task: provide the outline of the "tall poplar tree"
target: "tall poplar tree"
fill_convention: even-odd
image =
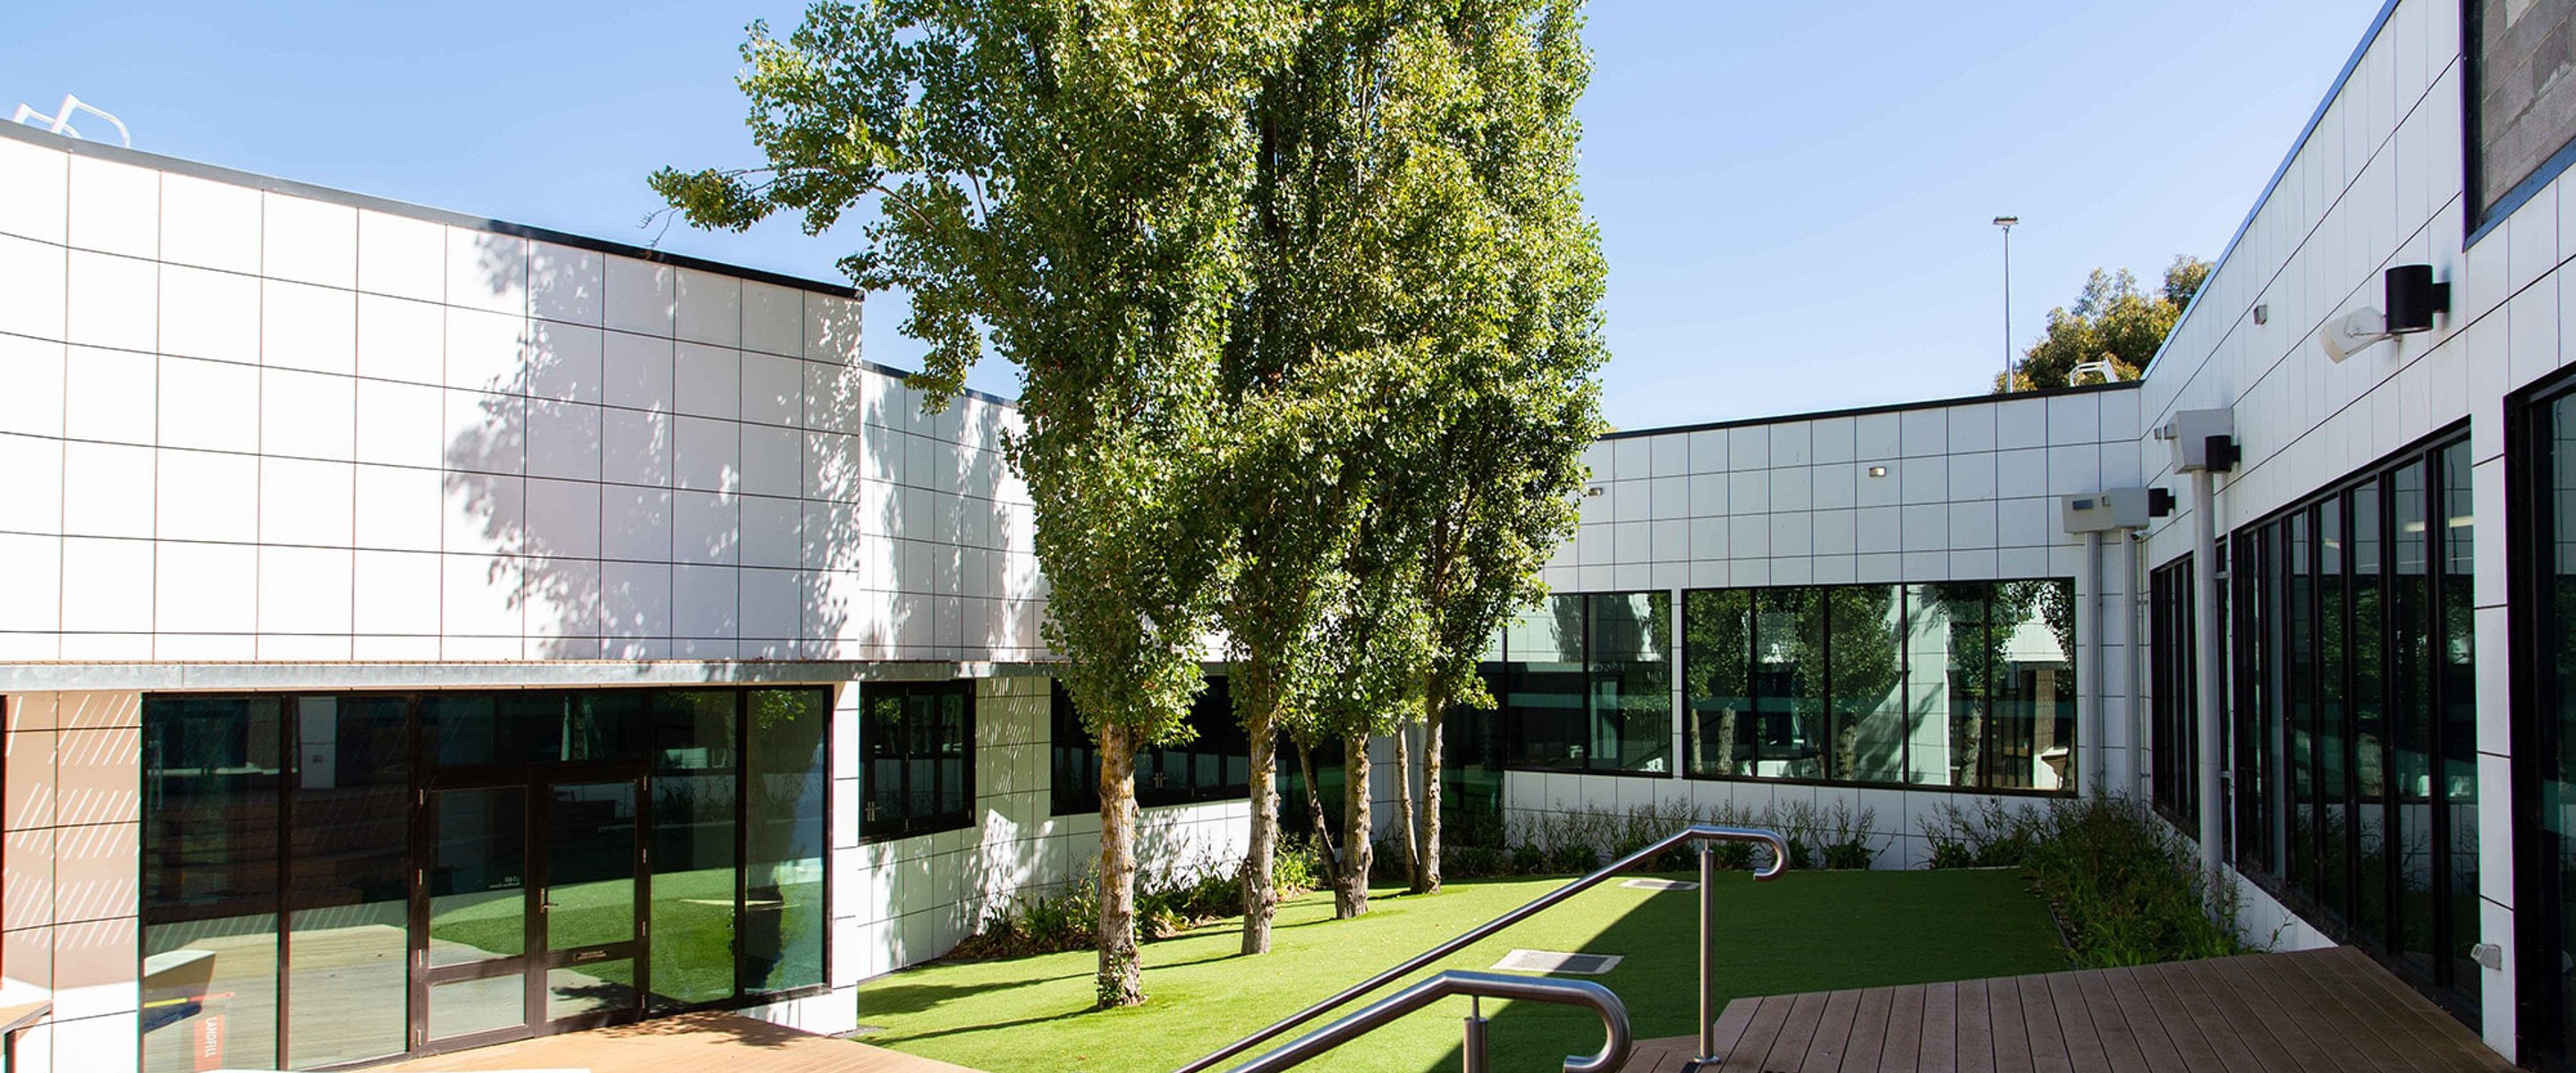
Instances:
[[[1400,528],[1414,562],[1406,571],[1430,634],[1417,700],[1423,729],[1419,779],[1423,796],[1412,838],[1417,892],[1440,887],[1444,714],[1452,705],[1493,706],[1477,666],[1514,609],[1531,605],[1545,593],[1538,570],[1575,528],[1585,448],[1602,434],[1596,374],[1605,358],[1600,310],[1606,273],[1597,227],[1584,213],[1577,183],[1580,125],[1572,111],[1590,76],[1579,0],[1506,0],[1461,7],[1457,41],[1463,72],[1441,122],[1477,202],[1480,281],[1438,318],[1425,407],[1411,415],[1420,433],[1402,438],[1409,457],[1386,471],[1403,484],[1379,494],[1408,513]]]
[[[1144,1000],[1134,923],[1134,757],[1179,727],[1201,682],[1199,658],[1225,568],[1224,534],[1203,509],[1219,440],[1219,361],[1231,309],[1246,287],[1239,241],[1254,171],[1249,102],[1299,31],[1295,4],[1262,0],[820,0],[783,40],[755,22],[743,50],[752,137],[767,162],[759,168],[657,171],[651,184],[694,225],[738,229],[783,212],[817,235],[855,208],[875,210],[842,267],[861,288],[908,290],[913,309],[902,330],[930,345],[917,385],[945,406],[988,344],[1020,368],[1025,431],[1005,443],[1035,502],[1035,548],[1051,587],[1044,636],[1065,661],[1060,674],[1099,743],[1102,832],[1098,1002],[1111,1007]]]

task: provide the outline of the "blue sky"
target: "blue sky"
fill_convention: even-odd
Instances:
[[[2013,212],[2013,338],[2027,344],[2094,266],[2129,266],[2151,281],[2177,251],[2217,256],[2377,10],[2376,0],[2174,0],[2166,3],[1786,4],[1596,0],[1590,23],[1597,71],[1585,101],[1584,192],[1603,229],[1610,269],[1605,412],[1614,425],[1632,429],[1981,392],[2002,363],[2001,246],[1990,218]],[[780,223],[735,236],[644,224],[658,204],[641,179],[653,166],[750,163],[733,74],[744,23],[792,24],[798,5],[695,3],[192,4],[19,4],[0,39],[0,107],[52,107],[67,91],[120,115],[144,150],[826,280],[854,235],[809,236]],[[909,368],[920,348],[898,332],[900,298],[871,304],[864,343],[871,359]],[[1013,369],[994,359],[973,382],[1014,395]]]

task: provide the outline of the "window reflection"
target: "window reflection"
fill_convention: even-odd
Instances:
[[[2479,939],[2473,661],[2470,614],[2473,528],[2466,441],[2456,438],[2399,455],[2238,534],[2241,602],[2232,623],[2244,636],[2233,652],[2237,786],[2235,856],[2244,870],[2334,937],[2369,949],[2458,1010],[2474,1010],[2481,972],[2467,956]],[[2159,767],[2176,743],[2156,738]],[[2155,643],[2172,644],[2160,614]]]
[[[1683,594],[1685,752],[1694,776],[1769,778],[1868,784],[1906,783],[2058,790],[2071,788],[2075,714],[2073,586],[2065,580],[1694,590]]]
[[[637,1008],[631,983],[644,966],[622,956],[553,970],[528,963],[532,867],[549,870],[549,948],[634,939],[636,827],[650,830],[649,953],[655,1006],[668,1009],[812,987],[824,982],[828,689],[524,691],[235,697],[146,697],[143,704],[142,1027],[146,1069],[309,1068],[403,1054],[415,1030],[432,1040],[524,1026],[529,1002],[554,1015]],[[971,709],[952,704],[938,714],[936,740],[963,744],[971,735]],[[424,1007],[414,1005],[409,953],[418,944],[439,974]],[[412,873],[420,869],[427,934],[412,931]],[[541,862],[528,840],[549,833],[553,850]],[[963,775],[961,748],[944,769]],[[415,749],[433,771],[413,769]]]
[[[1608,772],[1669,773],[1672,761],[1671,595],[1665,592],[1555,595],[1516,616],[1504,629],[1503,660],[1497,668],[1504,682],[1502,717],[1510,729],[1500,737],[1506,766]]]

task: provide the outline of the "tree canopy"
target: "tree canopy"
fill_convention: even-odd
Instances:
[[[879,0],[863,5],[821,0],[783,40],[755,22],[743,50],[752,135],[765,167],[656,172],[651,184],[695,225],[739,229],[783,211],[817,234],[865,202],[875,209],[842,267],[862,288],[903,288],[913,301],[903,332],[930,345],[917,385],[945,406],[988,344],[1021,368],[1024,431],[1004,443],[1034,499],[1036,552],[1051,586],[1043,635],[1063,660],[1059,674],[1101,743],[1102,833],[1099,994],[1103,1006],[1143,1001],[1133,918],[1133,759],[1138,749],[1175,732],[1202,683],[1199,663],[1223,572],[1222,534],[1202,509],[1219,440],[1218,369],[1229,316],[1246,280],[1240,240],[1254,168],[1248,107],[1259,84],[1301,30],[1296,7],[1273,0]]]
[[[2094,269],[2073,306],[2051,308],[2045,336],[2024,352],[2012,390],[2070,386],[2070,373],[2080,364],[2108,360],[2122,381],[2137,378],[2209,275],[2211,262],[2179,254],[2164,272],[2160,286],[2152,294],[2142,290],[2131,272]],[[2101,382],[2089,370],[2081,382]]]
[[[1025,429],[1004,441],[1035,502],[1036,551],[1049,585],[1045,637],[1101,755],[1100,1003],[1143,1001],[1134,925],[1134,756],[1180,730],[1216,630],[1225,629],[1258,760],[1267,755],[1267,722],[1297,720],[1348,735],[1352,749],[1431,697],[1479,693],[1472,658],[1512,604],[1536,594],[1536,567],[1571,529],[1581,449],[1596,434],[1602,258],[1574,186],[1575,102],[1589,69],[1574,0],[819,0],[786,38],[752,25],[740,78],[762,167],[657,171],[651,183],[693,225],[738,229],[783,212],[817,235],[849,214],[862,220],[859,246],[839,264],[860,287],[910,292],[903,333],[929,344],[916,387],[944,407],[988,347],[1019,367]],[[1246,887],[1247,909],[1267,908],[1267,866],[1258,837]]]

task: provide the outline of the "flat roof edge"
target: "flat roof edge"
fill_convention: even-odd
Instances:
[[[2131,380],[2074,386],[1886,404],[1651,428],[1614,430],[1601,436],[1599,440],[1608,440],[1781,424],[1790,422],[1860,416],[2074,395],[2092,394],[2137,389],[2142,381]]]
[[[2140,370],[2141,379],[2152,373],[2210,289],[2210,284],[2224,267],[2269,199],[2274,195],[2287,172],[2350,79],[2402,0],[2386,0],[2271,176],[2218,256],[2210,262],[2210,271],[2190,303],[2178,314],[2173,326]]]
[[[847,298],[862,298],[861,293],[849,284],[826,282],[631,244],[370,195],[57,134],[22,123],[0,123],[0,136],[43,148],[345,206],[508,235]]]

